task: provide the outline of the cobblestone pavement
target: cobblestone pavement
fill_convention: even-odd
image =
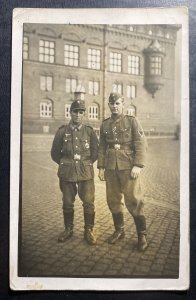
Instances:
[[[97,237],[97,246],[88,246],[83,239],[83,211],[81,201],[77,198],[75,204],[75,224],[73,237],[64,244],[57,243],[58,233],[63,230],[63,220],[61,195],[58,184],[57,171],[57,165],[51,161],[49,152],[53,136],[34,136],[29,135],[24,137],[23,143],[22,194],[22,239],[20,251],[20,261],[19,276],[40,277],[44,276],[57,277],[96,277],[157,278],[178,278],[179,263],[179,141],[165,139],[149,140],[148,159],[148,165],[142,173],[142,177],[145,194],[145,208],[146,214],[149,246],[144,253],[139,253],[136,248],[137,240],[135,226],[132,218],[125,208],[125,238],[114,245],[109,245],[106,240],[113,231],[112,218],[105,200],[105,183],[98,180],[96,166],[95,167],[96,201],[96,214],[95,233]]]

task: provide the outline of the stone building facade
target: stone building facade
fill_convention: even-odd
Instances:
[[[85,122],[90,125],[98,131],[102,120],[109,116],[108,103],[108,97],[111,91],[117,91],[122,94],[125,100],[125,114],[136,114],[140,120],[147,134],[173,134],[175,125],[175,49],[178,27],[166,25],[64,25],[38,24],[25,24],[23,34],[23,93],[22,98],[23,132],[30,133],[55,132],[60,125],[70,121],[69,111],[70,105],[74,98],[75,89],[81,86],[85,93],[84,97],[86,106]]]

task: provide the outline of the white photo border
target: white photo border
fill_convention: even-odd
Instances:
[[[11,156],[10,167],[10,288],[14,290],[84,290],[107,291],[154,290],[185,290],[189,288],[190,276],[190,268],[189,264],[190,254],[189,227],[189,220],[190,216],[189,207],[189,71],[188,40],[188,8],[184,7],[172,7],[168,8],[120,8],[98,9],[92,8],[86,9],[47,9],[17,8],[13,10],[12,45],[12,74],[11,97],[11,148],[10,152]],[[182,37],[181,41],[182,45],[181,60],[182,64],[181,79],[181,134],[180,149],[181,153],[180,160],[180,246],[179,279],[131,279],[89,278],[44,278],[18,277],[18,246],[19,202],[20,170],[20,148],[21,126],[21,105],[22,83],[22,47],[23,23],[30,23],[71,24],[132,24],[177,24],[182,26]]]

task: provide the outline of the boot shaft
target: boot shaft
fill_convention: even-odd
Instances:
[[[63,214],[64,218],[64,222],[65,228],[68,228],[73,229],[74,215],[74,211],[68,212],[64,211]]]
[[[120,212],[115,214],[113,213],[112,215],[115,229],[118,230],[123,230],[124,228],[124,216],[122,212]]]
[[[93,229],[94,225],[95,217],[95,213],[91,214],[87,213],[84,213],[84,228],[87,229]]]

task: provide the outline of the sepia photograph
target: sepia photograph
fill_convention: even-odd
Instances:
[[[189,172],[188,161],[189,137],[188,45],[188,14],[186,8],[170,8],[166,9],[87,9],[83,10],[15,9],[13,16],[11,149],[10,222],[10,287],[15,290],[102,290],[187,289],[189,285]],[[87,19],[90,10],[91,18]]]

